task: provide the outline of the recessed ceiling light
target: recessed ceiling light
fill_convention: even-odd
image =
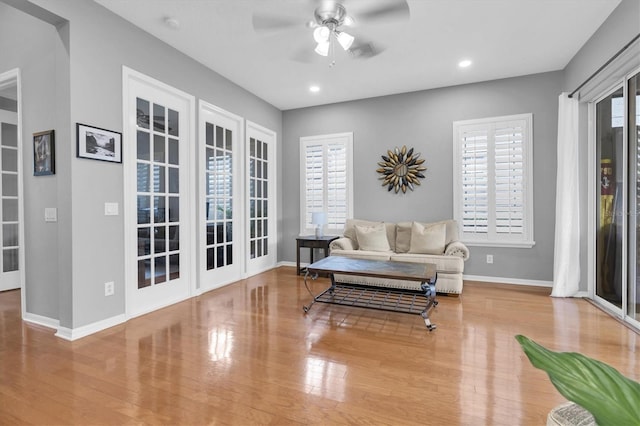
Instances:
[[[460,68],[464,68],[469,67],[472,63],[472,61],[467,59],[468,60],[463,60],[458,63],[458,65]]]
[[[316,93],[320,91],[320,87],[315,85],[314,85],[309,87],[309,91],[313,93]]]

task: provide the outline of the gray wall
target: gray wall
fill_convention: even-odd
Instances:
[[[534,128],[534,237],[537,245],[529,249],[471,247],[471,257],[465,266],[465,274],[533,280],[551,280],[553,267],[556,144],[558,96],[562,85],[562,72],[554,72],[516,78],[369,99],[317,107],[285,111],[283,116],[284,128],[284,164],[299,164],[299,138],[305,136],[352,131],[354,135],[354,181],[355,203],[354,214],[356,218],[387,221],[414,220],[430,221],[453,217],[452,121],[533,112]],[[426,160],[427,172],[422,184],[413,192],[402,194],[390,193],[379,184],[375,170],[381,155],[391,148],[403,145],[415,148]],[[299,167],[284,167],[283,174],[284,211],[283,260],[293,261],[295,257],[294,237],[299,234]],[[494,254],[494,264],[486,264],[486,254]]]
[[[56,127],[56,111],[59,106],[56,100],[56,45],[58,37],[55,28],[0,2],[0,73],[20,67],[22,87],[22,131],[23,157],[25,240],[23,244],[27,261],[26,276],[26,288],[27,312],[36,313],[45,317],[58,318],[58,228],[56,224],[44,223],[44,207],[58,207],[57,195],[59,175],[33,177],[33,151],[32,134],[36,132],[55,129],[57,138],[58,152],[60,144],[65,145],[67,137]],[[62,165],[58,162],[58,169]]]
[[[123,206],[123,169],[121,165],[75,158],[75,123],[80,122],[122,132],[122,65],[127,66],[275,131],[280,139],[282,132],[282,115],[279,110],[120,18],[93,2],[71,2],[64,0],[36,0],[37,4],[69,21],[56,32],[50,26],[46,35],[34,38],[34,42],[51,60],[42,63],[44,72],[51,72],[51,77],[41,79],[37,87],[44,85],[48,105],[43,106],[43,117],[50,116],[50,122],[41,126],[57,129],[59,165],[67,168],[53,179],[63,180],[56,189],[55,183],[50,189],[35,188],[26,195],[30,206],[41,197],[54,197],[46,206],[59,207],[58,239],[56,234],[49,239],[53,250],[46,250],[47,256],[60,251],[60,274],[56,270],[56,262],[43,264],[47,259],[42,250],[27,254],[27,270],[38,276],[48,276],[48,282],[29,281],[26,294],[52,292],[55,297],[42,296],[44,305],[31,306],[28,312],[60,319],[62,327],[75,328],[124,313],[124,216],[103,216],[104,202],[116,202]],[[24,105],[36,103],[35,88],[25,82]],[[103,284],[108,281],[115,281],[115,296],[105,298]],[[12,35],[26,33],[39,24],[31,22],[22,29],[16,28]],[[26,222],[29,227],[43,215],[39,207]],[[56,82],[66,94],[59,104],[55,98]],[[6,49],[14,55],[23,48],[8,44]],[[26,54],[15,66],[29,67]],[[0,14],[0,27],[4,28],[5,14]],[[56,312],[58,296],[60,300],[60,313]],[[54,69],[64,74],[55,77]],[[67,111],[56,114],[57,107]],[[28,248],[35,251],[35,243]]]
[[[638,34],[640,33],[640,0],[623,0],[604,23],[572,59],[564,70],[563,91],[571,93]],[[588,112],[587,103],[581,101],[580,108],[580,123],[579,136],[581,149],[580,154],[580,181],[582,185],[580,189],[581,253],[581,271],[580,290],[587,291],[588,287],[587,277],[589,261],[587,252],[588,236],[587,216],[588,210],[588,151]]]

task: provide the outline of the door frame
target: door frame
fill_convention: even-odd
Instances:
[[[243,255],[245,262],[245,277],[251,276],[273,268],[277,265],[278,236],[277,215],[278,194],[277,189],[277,160],[278,156],[277,143],[277,133],[274,131],[249,120],[245,120],[246,128],[244,138],[245,153],[244,160],[244,191],[245,215],[244,224],[246,232],[244,236],[245,241]],[[264,134],[271,139],[268,153],[269,157],[268,177],[270,185],[269,186],[268,209],[269,225],[268,234],[270,238],[268,244],[270,256],[273,255],[273,261],[269,262],[267,258],[258,264],[255,269],[251,269],[251,263],[257,263],[250,260],[250,245],[249,241],[250,237],[250,214],[248,211],[250,203],[249,178],[247,174],[251,168],[249,167],[250,155],[247,146],[251,137],[251,131],[259,132]]]
[[[245,251],[246,242],[245,233],[245,215],[246,201],[244,196],[245,180],[245,122],[244,118],[203,100],[199,100],[198,107],[198,125],[199,133],[197,142],[198,162],[197,168],[199,187],[197,194],[197,210],[198,232],[196,239],[198,249],[196,256],[199,260],[198,271],[198,285],[197,294],[201,294],[229,284],[245,277],[246,264]],[[206,171],[203,163],[206,156],[206,135],[204,111],[221,116],[237,125],[237,130],[232,163],[234,180],[233,185],[233,193],[234,207],[233,211],[234,259],[238,268],[238,276],[234,278],[226,278],[212,285],[207,285],[205,275],[210,271],[206,271],[206,221],[205,208],[206,186]]]
[[[123,110],[123,187],[124,255],[125,317],[129,319],[165,307],[160,306],[144,311],[136,310],[133,305],[134,293],[133,284],[130,278],[137,276],[137,263],[133,260],[137,251],[136,239],[137,233],[137,224],[129,220],[133,212],[137,212],[137,205],[129,195],[132,187],[136,187],[137,176],[135,162],[128,164],[135,158],[136,136],[135,132],[130,132],[132,111],[130,107],[131,87],[131,83],[135,81],[139,82],[182,99],[188,104],[189,116],[186,127],[189,144],[187,161],[181,167],[187,167],[187,193],[180,196],[187,198],[188,209],[185,227],[180,233],[188,233],[187,251],[191,254],[187,257],[188,263],[181,266],[181,278],[187,278],[189,294],[185,297],[171,301],[167,306],[192,297],[196,295],[197,259],[196,216],[196,189],[195,156],[196,150],[193,145],[196,141],[196,124],[195,97],[174,87],[127,67],[123,65],[122,70]],[[186,212],[180,211],[181,217]]]
[[[21,292],[21,318],[25,319],[26,311],[25,271],[26,267],[25,262],[25,241],[24,208],[24,177],[23,150],[22,99],[21,72],[19,68],[15,68],[0,74],[0,88],[10,85],[16,84],[17,116],[17,133],[18,177],[18,208],[19,232],[18,236],[19,240],[19,254],[18,258],[19,278],[19,288]]]

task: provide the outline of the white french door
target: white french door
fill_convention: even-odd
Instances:
[[[199,249],[200,291],[207,291],[238,280],[242,278],[242,237],[244,233],[241,228],[242,220],[241,177],[242,157],[241,142],[243,138],[243,119],[201,100],[199,110],[199,171],[200,179],[199,214],[200,218],[199,235]]]
[[[277,258],[276,209],[276,195],[275,191],[276,169],[276,133],[270,130],[251,122],[247,121],[246,130],[246,185],[247,225],[248,233],[246,237],[247,244],[245,250],[247,261],[246,271],[249,276],[255,274],[275,266]]]
[[[19,182],[21,170],[19,159],[18,134],[18,121],[16,112],[0,110],[0,246],[0,291],[21,288],[20,270],[19,266],[21,245],[20,218],[21,194]]]
[[[190,297],[195,292],[193,250],[192,243],[195,232],[192,203],[194,190],[193,165],[194,114],[195,102],[194,97],[125,67],[123,71],[125,141],[123,150],[125,171],[125,257],[127,300],[127,315],[131,317],[155,310]]]

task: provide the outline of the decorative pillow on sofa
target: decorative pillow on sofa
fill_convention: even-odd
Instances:
[[[413,222],[398,222],[396,232],[396,246],[395,253],[407,253],[410,248],[411,236],[412,226]]]
[[[355,225],[354,227],[356,236],[360,250],[371,251],[390,251],[390,246],[387,237],[386,228],[384,222],[373,226],[363,226]]]
[[[425,227],[425,226],[417,222],[413,222],[412,226],[411,239],[409,253],[422,254],[435,254],[439,255],[444,252],[446,240],[446,224],[442,222],[430,225]]]

